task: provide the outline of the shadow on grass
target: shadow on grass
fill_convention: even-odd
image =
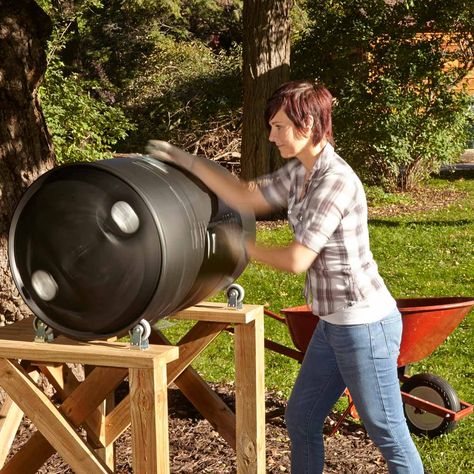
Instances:
[[[433,174],[433,177],[436,178],[445,179],[449,181],[455,181],[460,179],[469,180],[474,180],[474,164],[470,165],[468,169],[467,166],[465,169],[453,168],[447,167],[443,169],[437,174]]]
[[[437,227],[458,227],[472,224],[474,221],[473,219],[465,219],[449,221],[450,220],[442,221],[431,221],[427,220],[411,221],[395,221],[383,219],[369,219],[369,225],[377,227],[400,227],[419,226],[417,225],[428,227],[426,226]]]

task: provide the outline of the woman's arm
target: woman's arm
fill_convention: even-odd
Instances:
[[[295,241],[287,246],[279,247],[267,247],[256,245],[250,241],[246,242],[247,253],[250,258],[270,266],[279,270],[297,274],[307,271],[316,258],[318,254],[314,251],[303,245]]]
[[[237,210],[245,212],[252,211],[256,214],[265,214],[271,211],[271,207],[257,186],[251,189],[248,184],[240,181],[222,168],[215,166],[206,159],[198,156],[192,155],[166,142],[153,140],[148,143],[147,151],[151,156],[163,161],[172,163],[192,173],[202,181],[212,191],[229,205]],[[246,243],[247,253],[249,257],[277,269],[293,273],[300,273],[306,271],[317,257],[317,253],[305,246],[296,242],[284,247],[264,247],[256,245],[249,239]]]
[[[147,150],[149,154],[153,157],[163,161],[172,163],[192,173],[197,177],[213,192],[230,206],[239,211],[246,212],[251,211],[258,215],[265,214],[271,211],[271,207],[257,186],[250,188],[247,183],[240,181],[231,174],[210,163],[208,159],[190,154],[164,141],[153,140],[148,143]]]

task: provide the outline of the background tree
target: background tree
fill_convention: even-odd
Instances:
[[[389,189],[399,188],[406,189],[416,186],[433,171],[438,171],[441,163],[449,163],[458,159],[466,144],[469,99],[460,86],[462,81],[474,64],[473,48],[474,40],[472,4],[463,0],[445,2],[438,0],[427,0],[420,2],[387,2],[383,0],[324,0],[316,2],[306,2],[311,25],[295,48],[293,65],[298,74],[317,78],[327,84],[337,99],[334,116],[337,146],[341,153],[362,175],[366,183],[378,184]]]
[[[38,88],[46,68],[46,43],[51,31],[51,23],[49,18],[33,0],[0,0],[0,317],[9,320],[20,318],[28,312],[16,291],[8,268],[7,245],[9,225],[16,205],[23,191],[37,176],[53,166],[54,162],[51,141],[38,100]]]
[[[290,78],[290,15],[292,2],[288,0],[273,0],[269,1],[255,0],[245,0],[243,11],[243,112],[241,173],[243,178],[250,179],[274,170],[281,164],[281,158],[278,151],[268,140],[268,133],[263,117],[266,101],[275,89]]]

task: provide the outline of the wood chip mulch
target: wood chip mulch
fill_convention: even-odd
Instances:
[[[169,428],[170,450],[170,473],[195,474],[199,473],[228,474],[236,473],[236,458],[235,453],[211,426],[194,408],[176,388],[169,388]],[[374,474],[387,473],[385,462],[377,449],[369,439],[360,424],[346,420],[337,434],[330,437],[328,434],[338,419],[335,413],[327,418],[325,429],[326,433],[325,440],[326,458],[325,473],[330,474],[355,473]],[[290,473],[289,441],[283,417],[279,415],[266,421],[266,473]],[[116,473],[133,473],[130,430],[126,430],[116,443],[117,455]],[[67,464],[56,454],[49,459],[38,472],[43,474],[74,473]],[[28,419],[24,419],[20,427],[13,445],[11,455],[27,440],[36,429]],[[284,410],[286,400],[276,392],[267,392],[266,397],[266,413]],[[230,384],[211,384],[214,389],[232,409],[234,405],[234,387]]]
[[[460,191],[444,189],[440,190],[429,188],[414,190],[409,192],[410,202],[406,204],[402,203],[384,205],[379,207],[374,207],[369,205],[369,219],[376,219],[388,217],[395,217],[440,210],[455,204],[463,205],[463,198],[468,194]]]

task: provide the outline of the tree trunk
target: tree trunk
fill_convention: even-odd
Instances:
[[[51,138],[47,129],[38,98],[38,88],[46,68],[46,43],[51,31],[51,21],[44,11],[32,0],[0,0],[0,324],[21,318],[30,313],[15,289],[8,266],[7,246],[9,225],[16,205],[23,192],[38,176],[54,165]]]
[[[268,133],[263,115],[267,99],[281,84],[289,80],[290,48],[290,20],[291,0],[245,0],[243,10],[243,86],[244,92],[242,141],[241,176],[245,179],[251,179],[274,170],[281,165],[282,161],[278,151],[268,140]]]

